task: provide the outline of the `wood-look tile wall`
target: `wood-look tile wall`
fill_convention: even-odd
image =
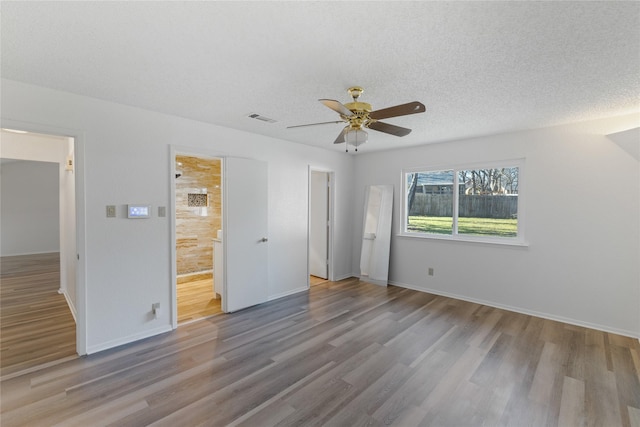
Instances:
[[[213,268],[213,240],[217,230],[221,228],[221,160],[206,159],[176,155],[177,170],[181,172],[181,176],[175,180],[176,202],[176,233],[177,271],[178,275],[209,270]],[[189,206],[188,199],[190,194],[204,194],[208,194],[207,207]]]

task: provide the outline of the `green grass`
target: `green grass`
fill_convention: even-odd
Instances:
[[[517,237],[517,219],[468,218],[458,218],[458,234],[482,235],[504,237]],[[442,234],[452,234],[452,227],[453,222],[451,217],[436,217],[410,216],[408,222],[407,231],[412,232],[418,232]]]

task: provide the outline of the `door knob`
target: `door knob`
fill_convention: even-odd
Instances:
[[[264,236],[261,240],[260,238],[260,242],[266,242],[269,240],[265,237]]]

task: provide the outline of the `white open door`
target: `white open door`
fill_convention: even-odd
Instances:
[[[329,214],[328,172],[311,171],[310,182],[310,211],[309,265],[309,274],[325,279],[328,279],[328,228]]]
[[[224,211],[223,241],[225,248],[225,290],[222,307],[224,312],[232,312],[258,304],[266,302],[268,297],[267,281],[268,255],[267,190],[267,163],[250,159],[226,158],[224,166],[224,176],[225,194],[223,203]]]

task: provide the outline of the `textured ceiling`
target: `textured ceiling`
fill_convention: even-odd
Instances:
[[[377,109],[417,100],[426,104],[427,113],[385,120],[390,123],[414,129],[410,135],[400,138],[372,131],[364,151],[394,148],[551,125],[640,111],[640,2],[120,2],[1,2],[2,77],[324,148],[342,150],[344,146],[331,144],[343,126],[334,124],[288,130],[286,126],[336,120],[338,115],[318,102],[319,97],[350,102],[346,89],[356,84],[366,89],[361,99]],[[254,112],[278,121],[270,124],[246,117]]]

